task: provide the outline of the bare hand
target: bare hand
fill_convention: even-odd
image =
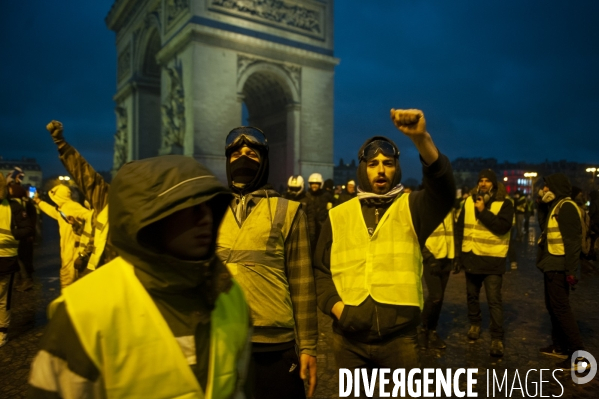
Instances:
[[[52,120],[46,127],[46,128],[50,133],[55,142],[56,141],[63,140],[63,127],[62,123],[58,121]]]
[[[300,354],[300,376],[303,381],[309,378],[309,389],[307,397],[312,397],[316,388],[317,382],[317,364],[315,356],[311,356],[307,354]],[[309,372],[309,377],[307,376]]]
[[[479,197],[477,197],[475,204],[475,208],[480,212],[484,211],[485,205],[483,198],[480,195]]]
[[[423,112],[417,109],[409,109],[405,110],[399,109],[391,109],[390,113],[391,119],[397,128],[409,137],[413,139],[419,136],[423,136],[427,133],[426,128],[426,123]]]
[[[338,319],[336,320],[340,320],[341,316],[342,313],[345,306],[343,302],[341,301],[340,301],[336,303],[335,304],[331,310],[331,313]]]
[[[37,191],[36,191],[34,195],[33,200],[36,204],[39,204],[41,201],[41,199]]]

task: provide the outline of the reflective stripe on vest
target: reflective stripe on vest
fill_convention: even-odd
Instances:
[[[425,245],[428,250],[433,254],[436,259],[454,259],[455,255],[454,235],[453,224],[453,212],[450,212],[445,218],[443,222],[433,231],[427,240]]]
[[[251,212],[240,228],[233,212],[229,206],[219,229],[217,240],[217,254],[227,266],[246,294],[251,311],[254,327],[276,327],[292,329],[295,325],[288,281],[286,276],[285,251],[285,241],[299,207],[300,203],[277,197],[268,199],[262,198]]]
[[[14,238],[11,228],[12,212],[9,201],[5,199],[0,203],[0,257],[13,257],[18,255],[18,249],[19,241]]]
[[[101,257],[104,251],[107,240],[109,230],[108,217],[108,205],[106,205],[101,211],[98,215],[95,221],[94,232],[94,249],[91,255],[88,263],[87,268],[91,270],[95,270],[100,264]]]
[[[577,209],[580,219],[581,217],[580,209],[575,202],[573,202],[569,197],[559,201],[556,205],[552,210],[550,216],[548,220],[547,231],[547,236],[548,250],[550,254],[555,255],[565,255],[565,251],[563,239],[560,231],[556,213],[556,210],[559,210],[564,203],[570,203]]]
[[[385,213],[371,237],[368,233],[358,198],[354,198],[332,209],[329,213],[333,235],[333,243],[331,249],[331,268],[332,278],[338,293],[345,304],[355,306],[361,304],[369,295],[378,302],[387,304],[423,307],[423,296],[421,279],[422,271],[422,256],[416,233],[413,226],[408,201],[409,195],[404,194],[397,198]]]
[[[495,235],[484,226],[475,216],[475,209],[472,197],[469,197],[466,201],[465,207],[464,230],[464,234],[462,246],[462,252],[472,252],[476,255],[482,256],[501,257],[506,257],[508,251],[510,236],[510,232],[500,236]],[[493,214],[497,215],[503,205],[504,201],[494,201],[491,205],[490,210]]]
[[[211,326],[208,383],[204,394],[171,330],[151,298],[136,276],[132,265],[119,257],[95,272],[63,290],[63,295],[49,306],[50,316],[63,300],[71,320],[85,351],[102,376],[108,398],[204,398],[208,399],[229,398],[239,388],[237,361],[246,344],[249,331],[249,316],[246,303],[240,288],[235,282],[228,293],[221,293],[211,314]],[[108,289],[111,295],[105,295]]]

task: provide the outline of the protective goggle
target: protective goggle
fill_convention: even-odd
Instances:
[[[381,153],[387,157],[399,158],[399,152],[390,142],[383,140],[374,140],[367,145],[360,153],[359,156],[359,161],[367,161],[375,157],[377,154]]]
[[[226,139],[225,150],[226,151],[239,145],[244,142],[250,145],[255,145],[259,146],[264,147],[268,150],[268,142],[266,137],[263,132],[259,129],[254,127],[249,127],[244,126],[233,129],[229,134]]]

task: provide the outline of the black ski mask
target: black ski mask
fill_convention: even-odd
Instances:
[[[242,156],[230,164],[230,171],[232,182],[247,185],[253,180],[257,173],[260,167],[260,163],[252,159],[247,156]]]

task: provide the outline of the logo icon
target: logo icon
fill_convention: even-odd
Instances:
[[[588,352],[583,350],[578,350],[572,354],[571,361],[573,366],[571,370],[571,375],[572,379],[575,384],[585,384],[589,382],[594,378],[597,373],[597,362],[594,356]],[[584,373],[584,372],[589,369],[591,370],[585,376],[579,377],[580,373]]]

